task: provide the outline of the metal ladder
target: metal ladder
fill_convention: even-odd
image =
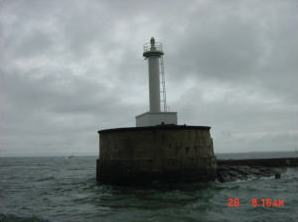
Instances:
[[[161,56],[160,61],[160,69],[161,81],[162,79],[161,84],[161,95],[162,93],[161,105],[163,108],[163,112],[167,112],[166,95],[165,77],[164,69],[164,65],[163,56]]]

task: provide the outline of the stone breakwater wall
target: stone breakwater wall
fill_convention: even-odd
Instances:
[[[244,180],[265,177],[270,177],[272,176],[278,179],[282,177],[282,175],[286,168],[291,167],[298,167],[298,157],[294,158],[281,158],[259,159],[250,159],[228,160],[218,160],[217,163],[218,166],[217,171],[217,180],[220,182],[229,182],[239,180]]]
[[[97,163],[97,179],[99,183],[108,184],[149,184],[155,181],[166,182],[206,181],[212,181],[216,179],[216,162],[213,149],[213,142],[210,133],[210,127],[198,126],[161,125],[152,127],[136,127],[111,129],[98,131],[100,139],[100,154]]]
[[[245,159],[233,160],[235,159],[229,160],[219,160],[217,161],[218,165],[234,165],[232,166],[240,165],[255,166],[274,167],[298,167],[298,157],[293,157],[291,158],[280,158],[260,159]]]

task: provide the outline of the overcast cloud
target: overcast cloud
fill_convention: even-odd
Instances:
[[[216,152],[278,151],[298,149],[298,4],[296,0],[213,0],[184,1],[168,0],[157,1],[89,0],[0,0],[0,156],[15,155],[48,155],[91,154],[98,155],[98,140],[97,129],[131,126],[135,125],[135,116],[148,110],[148,82],[147,65],[142,56],[142,45],[152,36],[163,42],[168,103],[172,111],[177,111],[179,124],[211,126]]]

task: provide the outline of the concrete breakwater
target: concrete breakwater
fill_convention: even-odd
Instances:
[[[120,128],[104,130],[99,131],[100,141],[100,155],[97,161],[97,179],[99,183],[112,184],[123,184],[127,185],[132,184],[149,184],[154,181],[167,182],[211,181],[216,179],[216,162],[213,150],[213,142],[210,133],[210,127],[204,126],[168,125],[157,125],[159,126],[142,127]]]
[[[272,176],[278,179],[282,176],[282,172],[288,167],[298,167],[298,157],[294,158],[285,158],[251,159],[229,160],[217,160],[217,180],[220,182],[229,182],[239,180],[246,180],[252,178],[268,177]]]
[[[224,165],[242,166],[240,165],[255,166],[274,167],[298,167],[298,157],[293,157],[291,158],[278,158],[258,159],[245,159],[221,160],[217,160],[218,165],[220,166]]]

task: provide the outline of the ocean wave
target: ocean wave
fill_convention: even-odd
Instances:
[[[48,220],[44,220],[46,219],[39,218],[35,216],[27,217],[19,216],[11,214],[0,214],[0,222],[51,222]]]

